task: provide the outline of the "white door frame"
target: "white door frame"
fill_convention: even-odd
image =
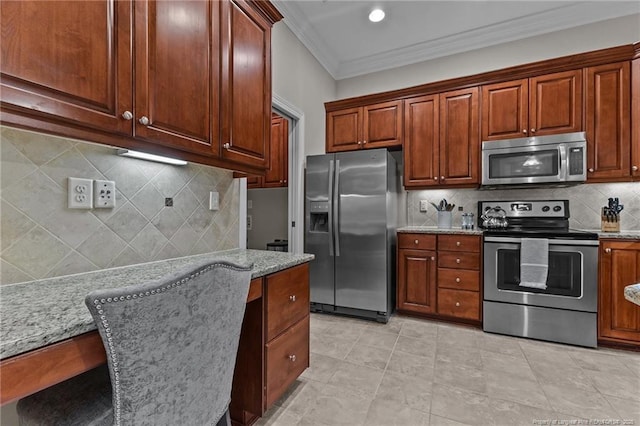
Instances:
[[[272,99],[272,106],[290,119],[288,146],[288,239],[289,252],[299,254],[304,252],[304,161],[305,157],[304,150],[304,113],[285,99],[273,92]],[[247,239],[247,178],[236,179],[239,187],[239,248],[246,249]]]

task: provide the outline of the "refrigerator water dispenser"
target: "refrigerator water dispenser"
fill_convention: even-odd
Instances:
[[[329,201],[312,201],[310,204],[310,215],[309,232],[316,232],[329,233],[329,222],[328,218],[329,206]]]

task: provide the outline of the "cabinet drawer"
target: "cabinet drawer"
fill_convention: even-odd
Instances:
[[[266,345],[266,408],[268,409],[285,391],[309,365],[309,317],[308,315],[281,335]]]
[[[458,290],[480,291],[480,280],[479,271],[459,269],[454,269],[438,268],[438,277],[437,279],[439,288],[446,288]]]
[[[480,253],[456,252],[452,252],[438,251],[438,267],[443,268],[464,269],[479,270],[480,260]]]
[[[481,238],[478,236],[460,235],[438,235],[438,250],[451,251],[480,252]]]
[[[428,234],[414,234],[398,233],[398,248],[412,249],[435,250],[436,248],[436,236]]]
[[[279,334],[304,317],[309,313],[310,300],[309,295],[309,278],[308,263],[267,276],[266,281],[266,342],[270,341]]]
[[[475,320],[480,320],[480,297],[478,292],[462,290],[438,289],[438,313],[442,315]]]

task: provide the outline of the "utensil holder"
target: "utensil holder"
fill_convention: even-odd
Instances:
[[[452,212],[450,211],[438,211],[437,214],[437,224],[438,228],[443,229],[448,229],[452,228]]]

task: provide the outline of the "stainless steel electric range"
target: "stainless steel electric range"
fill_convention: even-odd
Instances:
[[[597,287],[598,235],[593,233],[569,229],[569,200],[537,200],[533,201],[482,201],[478,203],[478,217],[479,227],[484,229],[484,280],[483,331],[590,347],[597,347]],[[537,288],[521,281],[521,269],[530,265],[522,265],[521,258],[522,244],[527,244],[527,257],[531,255],[531,244],[541,244],[548,252],[543,263],[547,268],[546,280],[542,279]]]

